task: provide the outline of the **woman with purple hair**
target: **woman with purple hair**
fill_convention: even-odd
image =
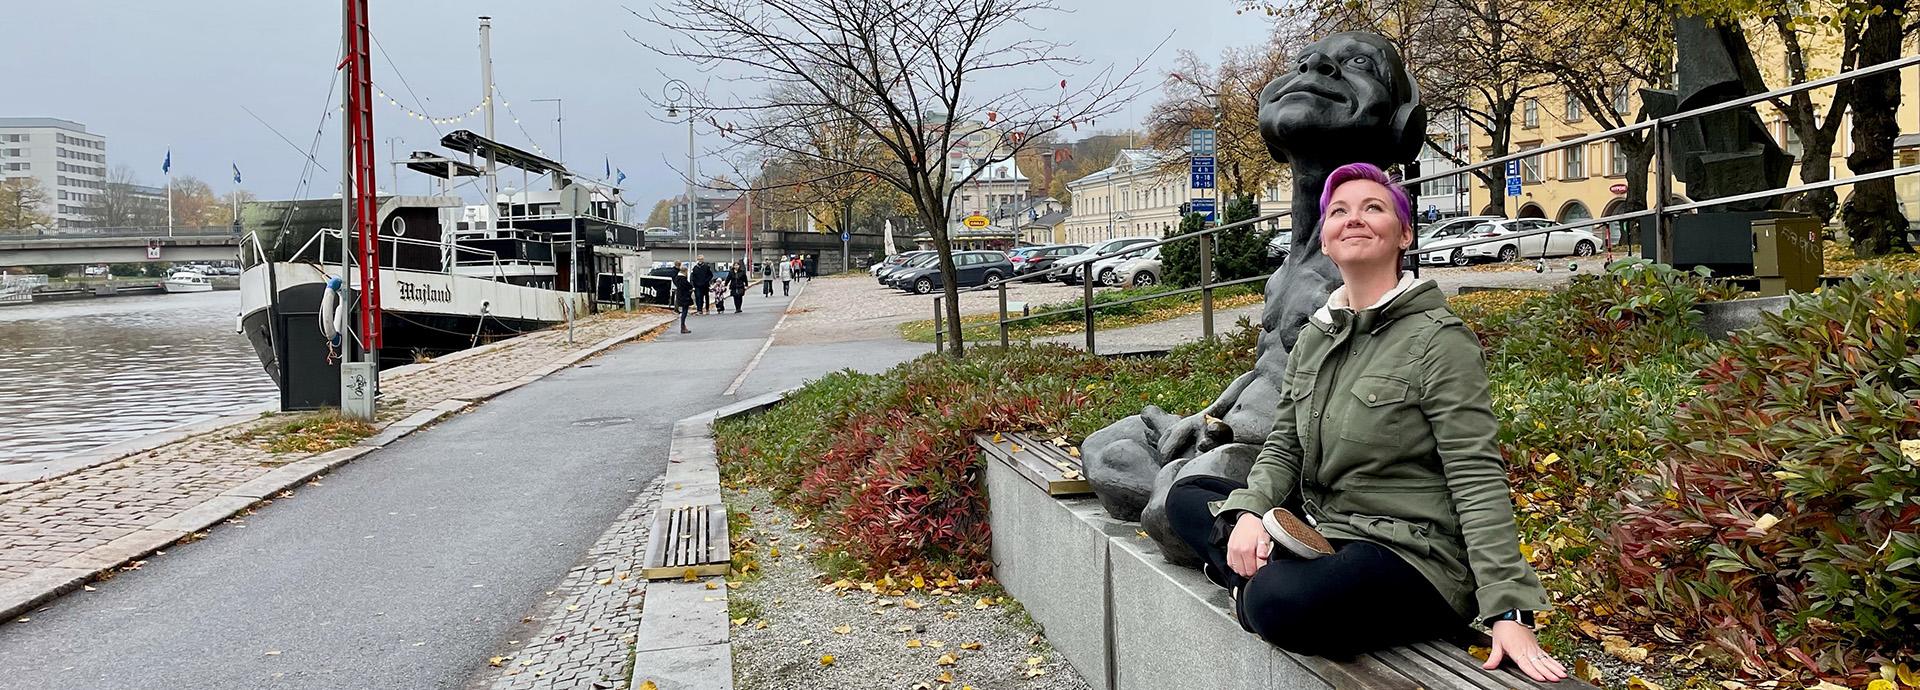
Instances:
[[[1401,272],[1401,256],[1412,243],[1411,204],[1406,192],[1374,164],[1354,163],[1332,171],[1321,194],[1320,247],[1339,270],[1343,283],[1303,328],[1288,363],[1277,419],[1244,485],[1221,477],[1193,476],[1178,481],[1168,493],[1168,519],[1177,535],[1205,559],[1208,578],[1233,592],[1234,612],[1243,627],[1282,648],[1305,654],[1341,656],[1452,635],[1475,621],[1487,625],[1492,639],[1489,670],[1509,659],[1534,681],[1553,682],[1566,678],[1565,668],[1540,648],[1533,634],[1534,613],[1548,608],[1546,594],[1519,548],[1514,511],[1490,406],[1488,381],[1477,339],[1448,308],[1437,284]]]

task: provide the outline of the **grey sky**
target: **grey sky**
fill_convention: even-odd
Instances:
[[[241,108],[249,108],[304,149],[312,142],[336,62],[341,8],[334,0],[176,0],[168,2],[8,0],[4,24],[14,29],[0,45],[0,64],[9,65],[0,116],[51,116],[77,121],[108,138],[109,164],[131,166],[145,184],[162,184],[161,158],[171,147],[175,172],[205,179],[220,193],[233,188],[230,164],[240,165],[245,188],[266,199],[288,198],[297,188],[304,158]],[[462,113],[480,101],[476,16],[492,15],[495,83],[510,107],[497,110],[497,135],[509,144],[528,146],[512,116],[551,157],[555,152],[554,105],[533,99],[564,97],[566,164],[597,177],[603,154],[627,174],[627,197],[643,207],[678,191],[685,152],[685,127],[660,121],[646,97],[658,98],[665,73],[695,81],[693,69],[656,56],[623,33],[656,38],[655,28],[623,9],[647,10],[645,1],[561,0],[480,3],[451,0],[374,0],[369,21],[393,65],[374,50],[374,83],[415,110],[401,76],[437,116]],[[1220,47],[1263,41],[1270,24],[1259,15],[1235,16],[1231,0],[1059,0],[1071,13],[1040,19],[1050,38],[1074,43],[1067,53],[1125,69],[1171,32],[1172,36],[1143,77],[1156,83],[1182,48],[1216,58]],[[377,137],[402,137],[398,152],[434,147],[435,130],[381,101],[374,112]],[[338,187],[340,143],[331,119],[316,156],[332,173],[320,173],[310,196],[330,196]],[[402,191],[425,190],[425,177],[401,170]],[[1132,122],[1145,116],[1155,91],[1131,106]],[[440,129],[482,128],[478,117]],[[1123,125],[1102,121],[1101,130]],[[384,162],[388,145],[377,145]]]

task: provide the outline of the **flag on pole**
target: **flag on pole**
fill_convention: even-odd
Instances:
[[[603,163],[605,170],[603,173],[603,179],[607,179],[612,177],[612,170],[610,166],[610,159],[604,156],[603,157]]]
[[[171,159],[170,149],[168,149],[163,160],[163,174],[170,174],[170,157]]]
[[[237,163],[233,163],[233,181],[237,184],[242,183],[242,176],[241,171],[237,168]]]
[[[616,181],[616,185],[624,183],[624,181],[627,177],[622,170],[615,169]]]

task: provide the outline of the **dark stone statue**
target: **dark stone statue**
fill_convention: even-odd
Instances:
[[[1701,201],[1784,187],[1793,161],[1775,142],[1752,105],[1691,118],[1672,126],[1669,148],[1676,178],[1686,184],[1688,196]],[[1646,115],[1661,117],[1739,99],[1765,90],[1756,68],[1735,58],[1750,53],[1740,32],[1693,17],[1678,17],[1674,22],[1677,55],[1676,90],[1642,90]],[[1761,211],[1779,209],[1783,197],[1775,196],[1711,207],[1705,211]]]
[[[1291,166],[1293,192],[1291,209],[1292,249],[1287,261],[1267,281],[1255,369],[1240,376],[1203,412],[1183,418],[1153,407],[1090,435],[1082,447],[1088,479],[1106,510],[1117,519],[1140,520],[1171,562],[1194,565],[1198,558],[1170,531],[1164,513],[1166,492],[1177,479],[1202,473],[1244,481],[1274,421],[1289,352],[1309,315],[1322,306],[1340,282],[1338,270],[1322,252],[1319,242],[1319,197],[1328,174],[1341,165],[1363,161],[1385,166],[1412,161],[1426,137],[1426,117],[1417,86],[1394,45],[1371,33],[1349,32],[1331,35],[1303,49],[1291,70],[1266,86],[1260,95],[1259,130],[1273,158]]]

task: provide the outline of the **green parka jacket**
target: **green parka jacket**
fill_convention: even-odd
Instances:
[[[1477,337],[1448,309],[1439,286],[1428,280],[1410,284],[1385,304],[1364,310],[1322,309],[1303,328],[1289,359],[1277,421],[1250,473],[1248,486],[1214,505],[1215,514],[1241,509],[1259,514],[1281,504],[1310,516],[1328,538],[1369,541],[1389,548],[1424,575],[1463,618],[1481,621],[1513,609],[1540,611],[1548,608],[1546,596],[1529,564],[1521,557],[1508,481],[1495,438],[1499,425],[1490,408],[1488,381]]]

